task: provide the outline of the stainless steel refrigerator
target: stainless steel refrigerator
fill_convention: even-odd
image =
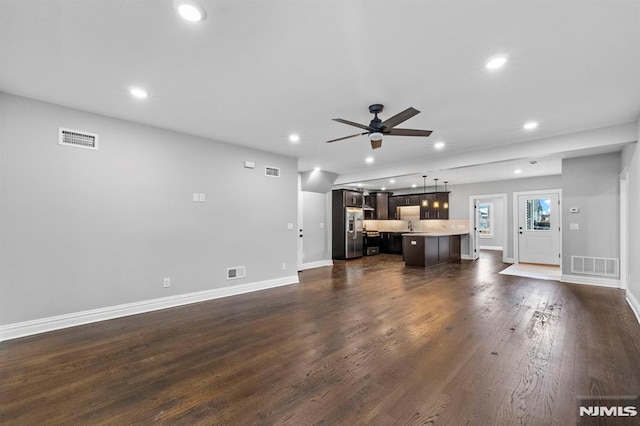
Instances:
[[[345,207],[344,210],[345,219],[344,238],[344,247],[345,259],[355,258],[363,256],[363,226],[364,214],[362,208],[352,207]]]

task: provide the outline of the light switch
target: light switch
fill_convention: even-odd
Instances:
[[[205,195],[204,193],[200,193],[199,196],[199,201],[201,202],[205,202]]]
[[[199,200],[199,193],[193,193],[193,200],[194,202],[198,202]]]
[[[579,223],[570,223],[570,230],[579,230]]]
[[[287,223],[287,230],[293,230],[293,223]]]

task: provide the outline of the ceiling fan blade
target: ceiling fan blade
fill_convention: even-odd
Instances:
[[[432,130],[425,130],[403,129],[398,129],[394,128],[389,131],[385,131],[384,134],[396,136],[418,136],[427,137],[432,134]]]
[[[353,126],[360,128],[364,130],[371,130],[368,126],[357,123],[350,121],[338,118],[334,118],[333,120],[341,123]]]
[[[399,124],[420,113],[421,112],[411,106],[405,110],[391,117],[383,122],[382,124],[386,129],[390,129]]]
[[[327,141],[326,142],[326,143],[330,143],[346,139],[352,138],[354,137],[363,135],[369,133],[367,132],[363,133],[360,133],[344,137]]]

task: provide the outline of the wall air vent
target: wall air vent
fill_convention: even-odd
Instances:
[[[273,167],[269,166],[265,166],[265,175],[269,177],[280,177],[280,168]]]
[[[583,274],[604,276],[617,277],[619,276],[619,260],[612,258],[603,258],[580,256],[571,256],[571,271],[574,273],[579,273]]]
[[[58,128],[58,141],[59,145],[69,146],[89,149],[98,150],[98,135],[86,132],[62,128]]]
[[[244,266],[239,266],[237,267],[233,267],[227,268],[227,280],[242,278],[246,277],[246,267]]]

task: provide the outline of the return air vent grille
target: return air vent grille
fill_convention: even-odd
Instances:
[[[233,267],[227,268],[227,280],[242,278],[246,277],[246,267],[244,266],[239,266],[237,267]]]
[[[603,258],[579,256],[571,256],[571,269],[573,273],[577,273],[602,276],[619,277],[619,260],[612,258]]]
[[[59,145],[71,146],[76,147],[97,150],[98,148],[98,135],[80,131],[63,128],[58,128],[58,141]]]
[[[268,166],[265,166],[265,175],[269,177],[280,177],[280,168]]]

